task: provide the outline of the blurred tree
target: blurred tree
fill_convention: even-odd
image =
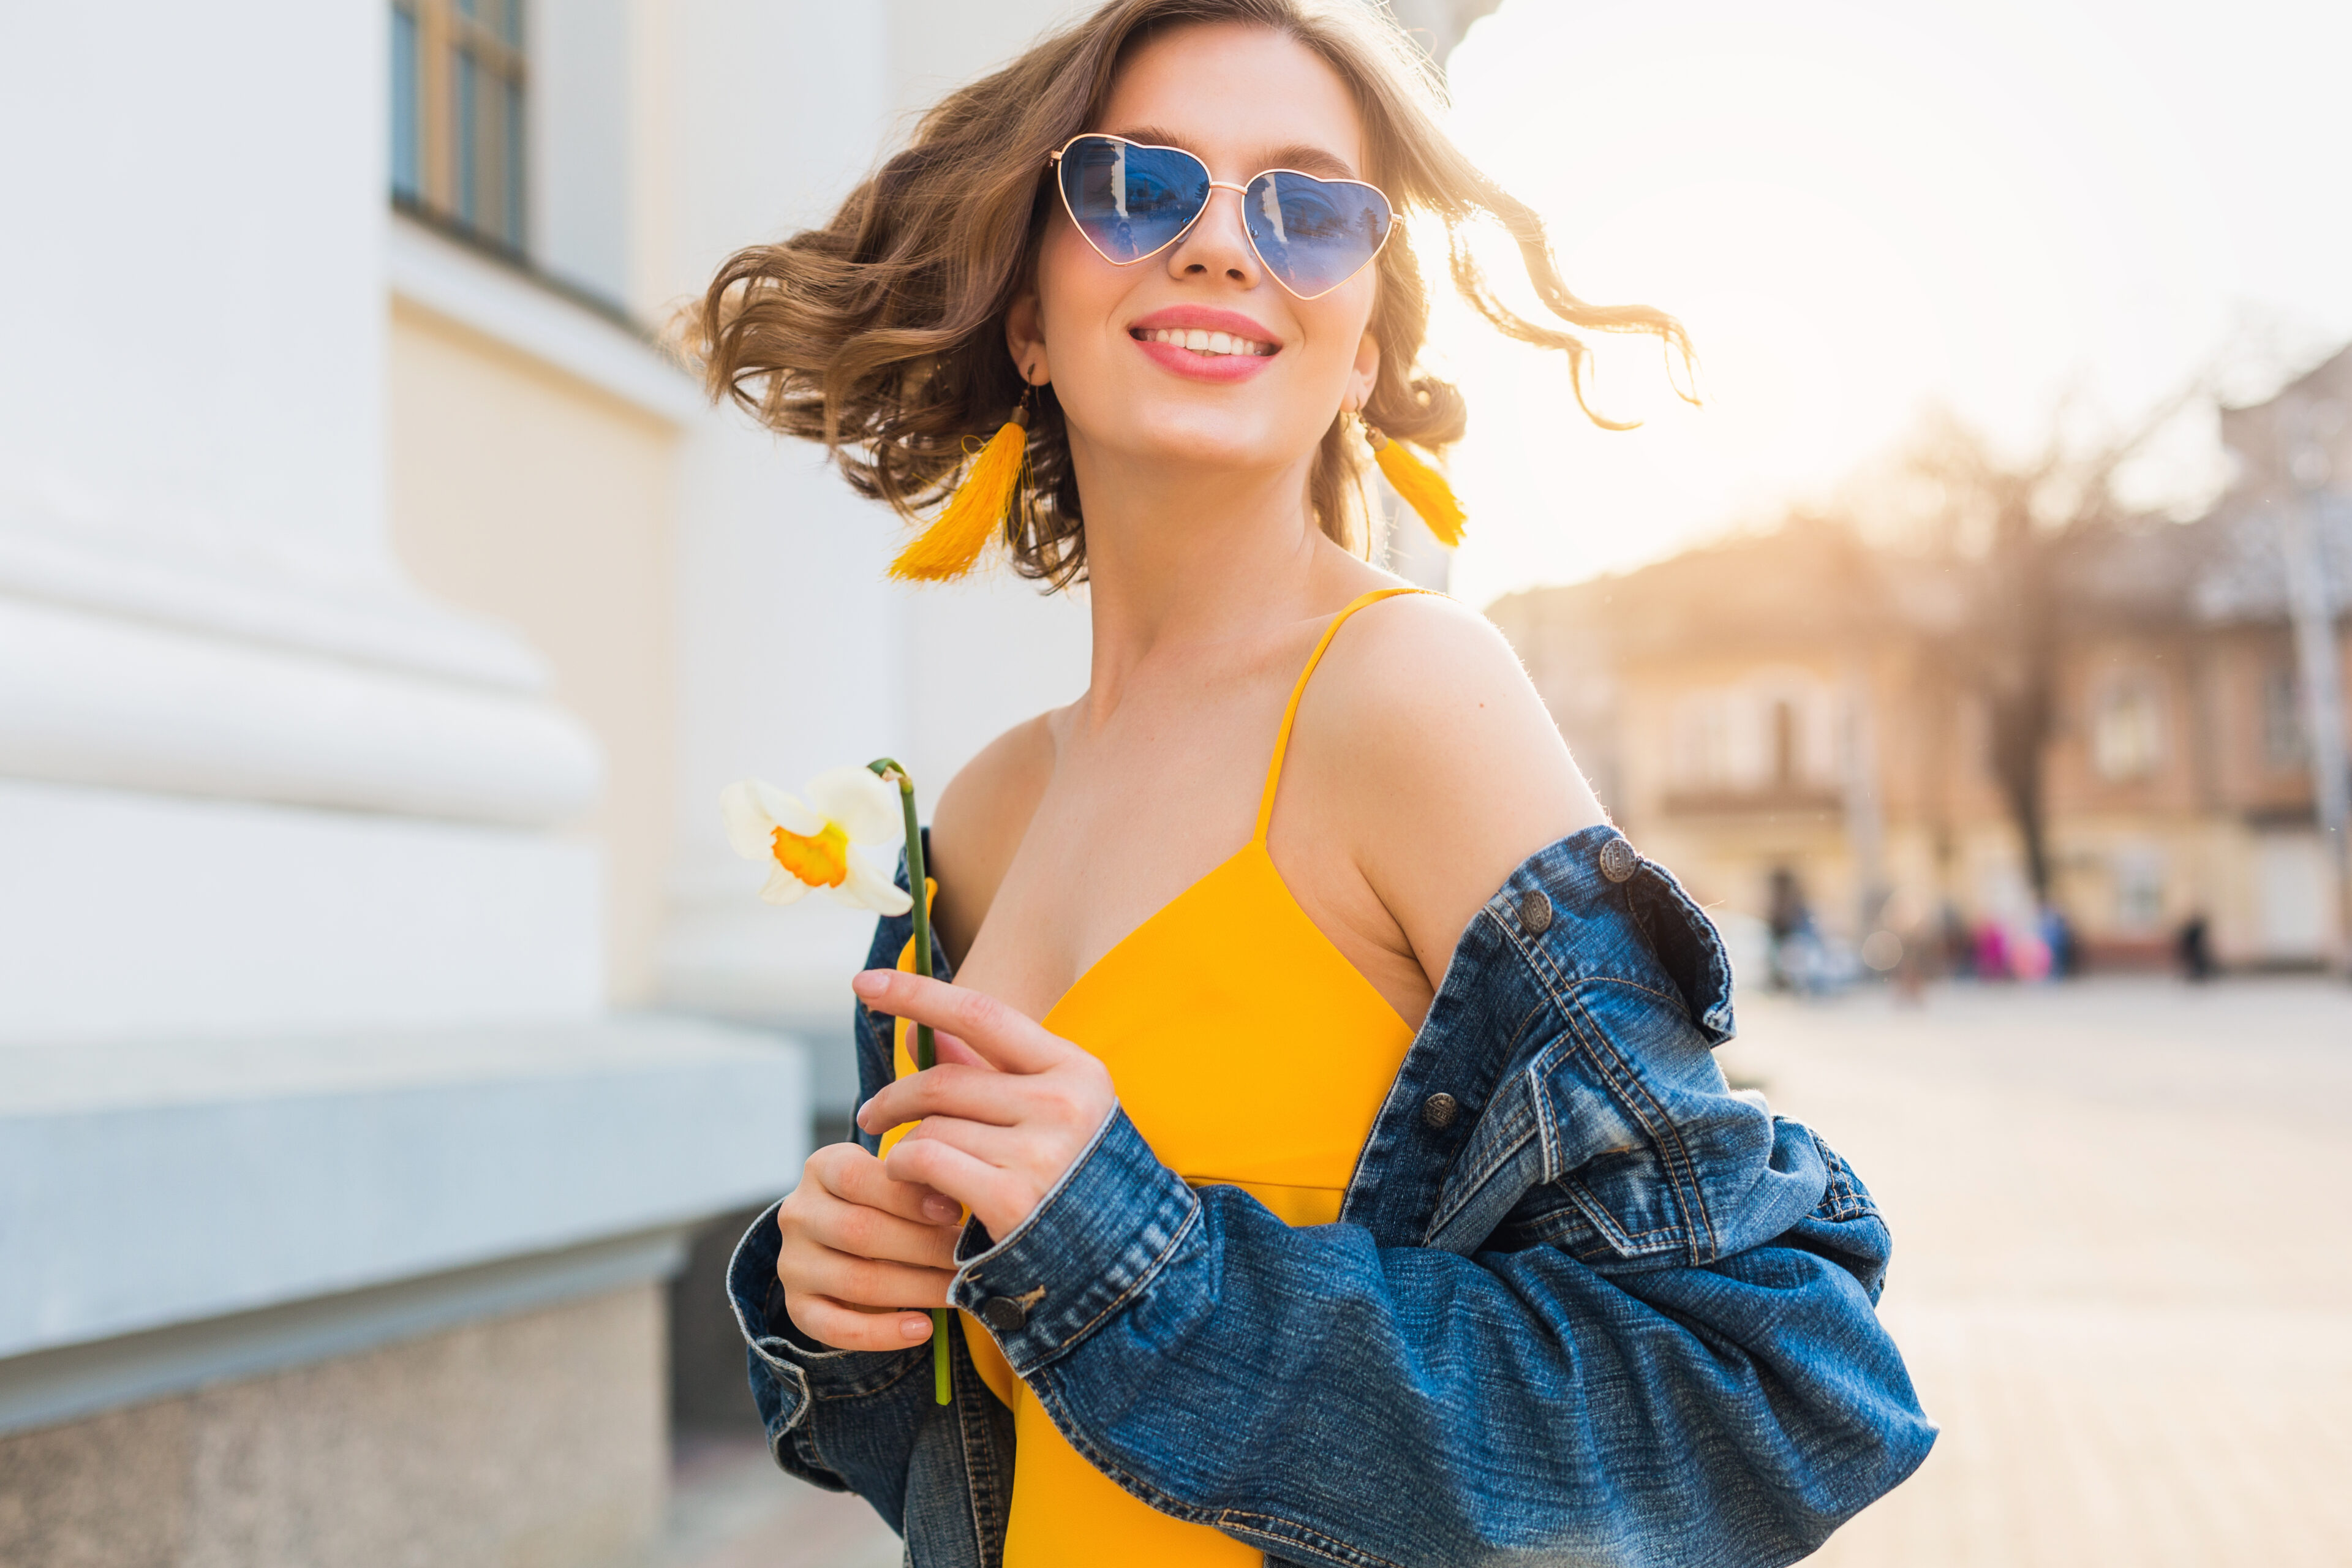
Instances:
[[[1925,417],[1902,456],[1918,543],[1956,580],[1955,614],[1934,640],[1954,682],[1983,703],[1990,766],[2021,843],[2029,883],[2037,902],[2049,902],[2051,888],[2043,763],[2057,719],[2056,680],[2061,642],[2096,574],[2097,559],[2123,529],[2151,521],[2118,497],[2117,476],[2188,407],[2206,397],[2201,381],[2167,401],[2125,434],[2085,435],[2065,405],[2057,409],[2039,450],[2021,459],[2003,453],[1979,430],[1941,409]]]

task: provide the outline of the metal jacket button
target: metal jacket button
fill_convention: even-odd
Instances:
[[[1605,879],[1612,883],[1622,883],[1633,877],[1640,863],[1640,858],[1628,842],[1621,837],[1612,837],[1601,846],[1599,852],[1599,867]]]
[[[1014,1298],[1000,1296],[988,1299],[980,1308],[980,1315],[992,1330],[1000,1334],[1012,1334],[1024,1327],[1028,1315],[1028,1308]]]
[[[1454,1123],[1459,1113],[1459,1102],[1452,1096],[1443,1091],[1429,1096],[1425,1100],[1422,1111],[1422,1119],[1426,1126],[1434,1131],[1443,1131]]]
[[[1520,921],[1525,929],[1531,933],[1541,934],[1549,929],[1553,918],[1552,907],[1545,893],[1537,889],[1528,889],[1518,896],[1517,906]]]

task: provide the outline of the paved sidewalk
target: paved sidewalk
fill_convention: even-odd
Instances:
[[[2352,989],[2314,980],[2235,980],[2196,990],[2162,980],[2093,980],[2058,987],[1947,987],[1910,1009],[1874,991],[1823,1005],[1742,997],[1742,1037],[1721,1053],[1726,1070],[1818,1127],[1861,1171],[1895,1226],[1897,1254],[1884,1309],[1944,1436],[1914,1480],[1860,1518],[1812,1561],[1828,1568],[2344,1568],[2352,1563]],[[899,1547],[863,1503],[793,1485],[772,1471],[756,1440],[689,1456],[666,1568],[889,1568]]]
[[[2352,1229],[2343,1219],[2352,1166],[2352,990],[2316,981],[2232,981],[2200,989],[2149,979],[2041,988],[1951,988],[1906,1011],[1876,993],[1826,1005],[1743,1001],[1742,1037],[1723,1053],[1727,1071],[1761,1082],[1776,1107],[1812,1121],[1862,1172],[1895,1226],[1897,1255],[1883,1309],[1944,1436],[1915,1479],[1849,1526],[1814,1560],[1829,1568],[2326,1566],[2352,1564]]]
[[[680,1443],[667,1530],[654,1560],[654,1568],[899,1568],[903,1553],[898,1539],[861,1499],[807,1487],[776,1469],[754,1425],[741,1438],[689,1438]]]

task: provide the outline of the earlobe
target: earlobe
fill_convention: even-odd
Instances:
[[[1381,350],[1376,339],[1368,330],[1361,338],[1355,356],[1349,396],[1349,405],[1352,411],[1360,411],[1368,403],[1376,382],[1381,360]]]
[[[1047,385],[1051,378],[1042,326],[1042,315],[1037,296],[1034,290],[1018,295],[1009,307],[1005,320],[1005,336],[1009,353],[1025,383],[1032,385]]]

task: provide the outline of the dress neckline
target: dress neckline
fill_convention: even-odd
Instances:
[[[1341,608],[1324,630],[1297,679],[1287,700],[1273,749],[1252,837],[1235,852],[1197,878],[1115,942],[1074,978],[1039,1020],[1048,1026],[1066,1004],[1118,957],[1129,951],[1190,898],[1255,853],[1288,906],[1341,961],[1348,973],[1380,1000],[1381,1005],[1411,1033],[1412,1026],[1307,913],[1272,859],[1266,839],[1298,707],[1310,679],[1339,627],[1360,608],[1390,597],[1429,592],[1413,586],[1370,590]]]

